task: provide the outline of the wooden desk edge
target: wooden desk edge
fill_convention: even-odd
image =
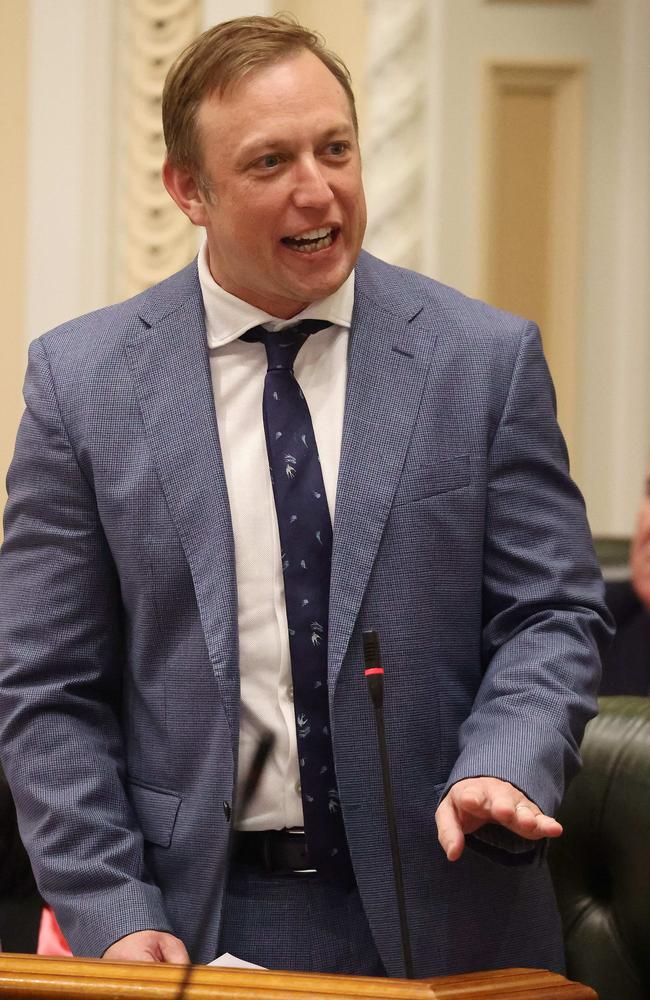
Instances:
[[[185,994],[186,1000],[203,1000],[209,996],[226,1000],[363,1000],[480,1000],[597,1000],[594,990],[544,970],[510,969],[416,980],[374,978],[193,966]],[[185,966],[145,963],[119,963],[83,958],[50,958],[0,952],[0,996],[33,1000],[54,998],[65,1000],[176,1000],[185,971]]]

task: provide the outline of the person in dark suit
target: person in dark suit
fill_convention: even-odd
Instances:
[[[420,976],[516,965],[563,967],[561,932],[545,858],[545,840],[562,832],[552,815],[579,760],[579,737],[596,708],[599,646],[608,636],[608,618],[581,497],[571,480],[537,328],[417,274],[389,266],[361,251],[365,211],[353,94],[344,67],[311,33],[284,19],[244,18],[218,26],[196,39],[170,71],[163,100],[166,187],[181,209],[207,236],[197,262],[136,298],[66,324],[33,343],[25,390],[26,406],[12,466],[0,576],[0,745],[40,887],[76,953],[128,959],[208,961],[221,949],[273,967],[404,975],[375,733],[362,665],[362,630],[379,631],[386,670],[386,716],[415,971]],[[240,808],[238,793],[264,731],[273,732],[276,745],[253,798]]]
[[[650,695],[650,474],[646,479],[643,499],[639,511],[630,553],[630,580],[608,582],[606,588],[607,603],[616,623],[616,635],[603,660],[603,672],[600,693],[604,695]]]
[[[30,862],[19,835],[13,799],[3,771],[0,766],[0,946],[5,952],[36,953],[42,904],[31,869]]]

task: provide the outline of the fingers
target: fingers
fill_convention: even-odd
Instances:
[[[524,838],[532,841],[560,836],[563,828],[555,819],[542,813],[535,803],[526,798],[518,789],[509,783],[496,778],[480,777],[460,781],[453,785],[436,812],[439,841],[449,860],[454,861],[461,856],[464,844],[464,835],[473,832],[488,823],[495,823]]]
[[[189,964],[190,960],[189,955],[182,941],[172,935],[166,934],[161,934],[159,943],[161,956],[161,961],[168,963]]]
[[[456,861],[461,857],[465,844],[465,837],[453,803],[448,794],[437,809],[435,816],[437,826],[439,842],[449,861]]]
[[[112,944],[103,954],[104,959],[116,961],[140,961],[188,964],[190,960],[186,949],[182,941],[172,935],[165,932],[150,930],[145,930],[126,935]]]

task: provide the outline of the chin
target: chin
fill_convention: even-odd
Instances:
[[[348,266],[338,267],[328,274],[319,276],[317,280],[306,283],[299,295],[312,302],[325,298],[333,293],[345,282],[352,270],[353,265]]]

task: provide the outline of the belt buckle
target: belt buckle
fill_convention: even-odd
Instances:
[[[317,869],[313,868],[294,868],[290,870],[291,874],[298,875],[317,874]],[[285,832],[291,836],[300,836],[305,837],[304,829],[297,828],[288,828]],[[306,837],[305,842],[306,844]]]

